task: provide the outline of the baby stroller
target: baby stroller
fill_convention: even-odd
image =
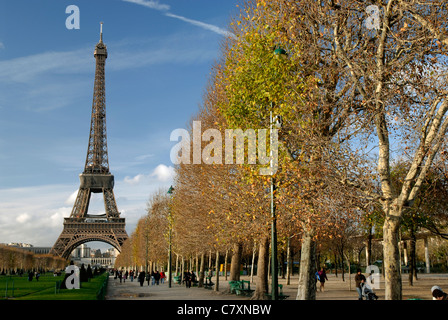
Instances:
[[[378,298],[378,296],[376,295],[368,284],[364,282],[365,283],[361,283],[362,297],[366,300],[377,300]]]

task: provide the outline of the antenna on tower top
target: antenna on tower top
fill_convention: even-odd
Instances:
[[[100,42],[102,42],[102,30],[103,22],[100,22]]]

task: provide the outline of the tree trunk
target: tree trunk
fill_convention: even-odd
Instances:
[[[286,252],[282,251],[281,256],[281,269],[280,267],[281,273],[281,278],[284,279],[285,279],[286,272],[285,267],[286,269],[285,253]]]
[[[269,248],[269,238],[267,237],[260,241],[260,245],[259,249],[257,269],[257,280],[256,284],[255,291],[251,299],[254,300],[266,300],[267,298],[265,294],[268,292],[268,281],[267,276],[268,272]]]
[[[240,268],[242,252],[242,243],[235,243],[233,247],[233,252],[231,260],[230,275],[230,281],[236,281],[240,280]]]
[[[201,260],[199,276],[199,280],[198,287],[203,287],[204,280],[205,274],[205,255],[203,252],[201,255]]]
[[[398,232],[400,224],[400,219],[398,215],[387,214],[383,227],[383,240],[384,259],[383,263],[384,265],[385,287],[385,300],[402,300],[402,286],[400,265],[399,244],[399,234]]]
[[[287,263],[286,274],[287,278],[286,283],[288,285],[290,285],[290,281],[292,269],[292,264],[291,249],[290,238],[288,238],[287,247]]]
[[[340,256],[341,265],[342,269],[342,279],[345,283],[345,268],[344,249],[344,245],[341,241],[341,245],[339,250]]]
[[[338,277],[338,266],[339,266],[336,252],[334,253],[335,269],[335,276]]]
[[[300,264],[299,278],[299,282],[297,295],[296,300],[316,300],[316,282],[315,275],[316,271],[315,254],[315,243],[312,238],[313,238],[312,233],[308,231],[304,233],[302,240],[302,244]]]
[[[251,283],[253,283],[254,269],[255,258],[256,252],[256,244],[254,244],[252,258],[251,272],[251,276],[250,279]]]
[[[369,232],[367,241],[366,254],[366,260],[367,266],[373,265],[372,264],[372,237],[373,239],[372,231],[372,227],[373,226],[369,225]]]
[[[214,291],[219,291],[219,260],[220,256],[219,255],[219,251],[216,251],[216,275],[215,280]]]
[[[227,275],[227,268],[228,254],[228,250],[226,250],[224,265],[224,275],[226,282],[228,278]]]
[[[410,251],[409,272],[409,283],[412,287],[413,285],[413,280],[417,280],[416,259],[416,238],[414,229],[411,226],[411,230]]]
[[[348,268],[349,282],[349,291],[353,290],[352,289],[351,282],[351,267],[350,260],[347,255],[348,254],[344,254],[345,257],[348,264]]]

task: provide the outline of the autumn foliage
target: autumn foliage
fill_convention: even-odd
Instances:
[[[192,137],[193,121],[201,122],[202,130],[213,129],[221,135],[201,139],[202,160],[213,159],[212,163],[182,163],[176,166],[174,193],[169,196],[161,191],[149,201],[147,216],[143,217],[120,257],[131,265],[145,265],[148,261],[164,263],[169,241],[175,255],[184,259],[206,255],[218,257],[216,263],[219,268],[219,257],[229,252],[234,255],[233,264],[241,264],[241,254],[250,254],[255,246],[258,250],[258,271],[256,299],[263,299],[267,290],[267,263],[272,217],[269,188],[272,180],[275,187],[274,202],[279,248],[290,250],[292,238],[301,252],[299,283],[297,299],[315,299],[314,274],[319,254],[325,250],[346,259],[343,249],[352,238],[371,239],[373,225],[383,229],[376,235],[384,238],[384,255],[388,299],[401,299],[401,279],[397,270],[398,234],[401,220],[413,205],[432,166],[446,173],[446,153],[438,151],[446,147],[448,100],[446,85],[439,76],[441,70],[446,70],[447,37],[437,21],[447,21],[446,7],[438,7],[436,3],[419,5],[413,1],[390,1],[378,4],[381,8],[380,31],[366,29],[363,21],[369,17],[364,8],[367,3],[356,1],[272,1],[254,0],[241,3],[239,15],[232,18],[229,28],[233,35],[223,41],[221,57],[213,66],[201,107],[188,125]],[[233,143],[223,139],[226,129],[261,130],[270,128],[272,115],[280,117],[278,160],[278,169],[273,176],[259,175],[261,163],[248,164],[249,146],[244,147],[245,162],[229,164],[216,147],[216,143],[233,148]],[[409,159],[401,168],[398,187],[391,166],[402,157]],[[266,152],[274,148],[272,142],[267,139]],[[437,180],[444,181],[446,174],[437,174]],[[231,279],[239,278],[239,273],[231,273]]]

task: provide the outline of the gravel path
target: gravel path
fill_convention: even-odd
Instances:
[[[247,300],[250,298],[234,295],[236,294],[228,294],[228,282],[221,277],[219,287],[219,292],[203,288],[193,287],[189,288],[173,283],[170,289],[167,282],[159,285],[149,285],[145,282],[142,288],[135,279],[132,283],[129,279],[120,284],[119,279],[115,279],[111,276],[109,280],[106,297],[106,300]],[[412,299],[432,300],[430,289],[434,285],[438,285],[447,292],[448,290],[448,274],[419,274],[419,280],[415,282],[413,287],[408,285],[407,274],[403,274],[403,300]],[[325,284],[325,292],[317,291],[317,300],[357,300],[357,293],[355,289],[354,279],[354,275],[351,275],[351,291],[347,273],[343,282],[341,275],[327,274],[329,280]],[[297,294],[298,278],[296,274],[291,280],[290,285],[286,285],[285,279],[279,279],[279,283],[283,285],[283,293],[289,296],[288,300],[294,300]],[[380,289],[374,289],[380,300],[384,300],[384,279],[380,280]],[[241,280],[250,280],[249,276],[242,276]],[[256,283],[252,283],[250,288],[255,289]]]

